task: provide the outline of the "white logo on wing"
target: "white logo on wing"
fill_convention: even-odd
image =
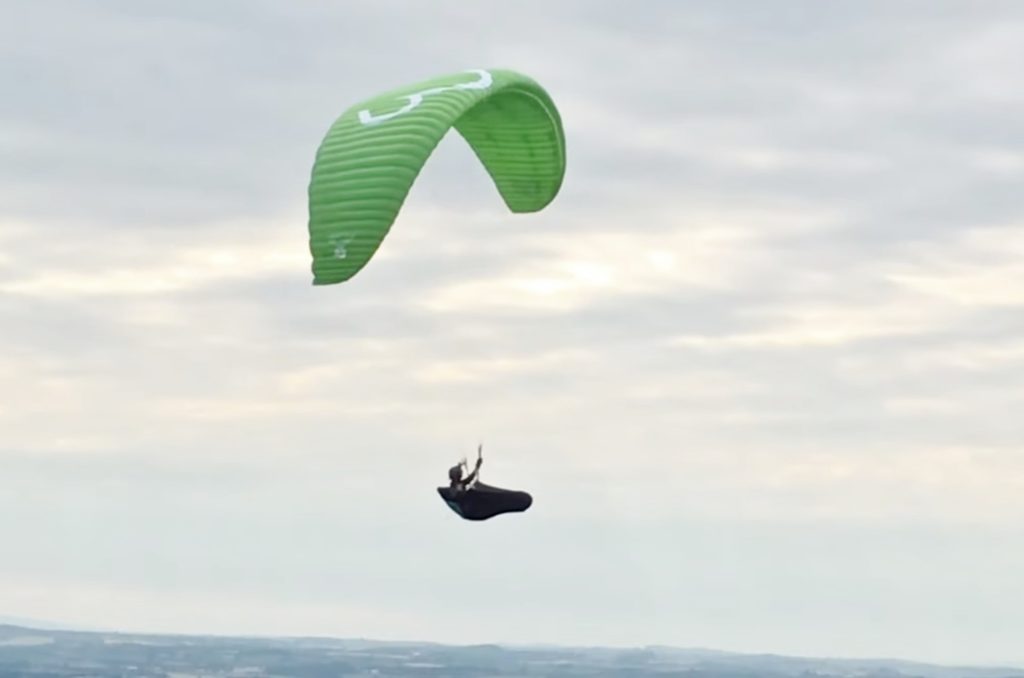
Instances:
[[[336,236],[331,238],[330,242],[334,247],[334,258],[339,259],[344,259],[348,256],[347,247],[355,238],[355,236],[350,236],[344,237]]]
[[[481,90],[489,88],[493,83],[493,78],[489,72],[485,70],[475,69],[467,72],[476,74],[478,79],[471,82],[431,88],[408,95],[402,95],[399,99],[405,99],[407,103],[398,110],[388,113],[374,116],[368,109],[359,110],[359,121],[364,125],[371,125],[380,123],[406,113],[418,107],[423,101],[425,97],[448,91],[465,90]]]

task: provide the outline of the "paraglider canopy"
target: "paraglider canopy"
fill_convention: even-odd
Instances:
[[[399,88],[350,107],[333,123],[317,151],[309,186],[309,241],[314,285],[334,284],[350,279],[371,259],[394,222],[416,177],[440,140],[454,127],[467,142],[492,178],[507,207],[515,213],[535,212],[547,206],[559,192],[565,171],[565,142],[561,119],[552,98],[535,81],[512,70],[470,70]]]

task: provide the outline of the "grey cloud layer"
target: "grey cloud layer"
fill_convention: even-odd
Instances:
[[[1015,660],[1023,544],[1016,526],[1024,512],[1020,378],[1024,375],[1021,176],[1024,172],[1021,78],[1024,14],[1017,4],[783,5],[578,2],[467,6],[463,3],[71,3],[10,3],[0,31],[0,343],[0,453],[7,460],[0,515],[31,518],[0,521],[0,539],[21,546],[0,568],[0,599],[20,601],[11,614],[88,619],[101,595],[114,622],[182,630],[213,600],[235,600],[245,614],[211,618],[212,630],[464,636],[476,626],[471,606],[452,606],[446,592],[453,577],[481,588],[510,621],[474,639],[676,643],[774,651],[909,655],[928,659]],[[569,170],[562,195],[541,214],[511,216],[459,137],[443,141],[377,259],[351,284],[327,289],[309,287],[304,199],[312,153],[333,117],[358,98],[411,79],[478,65],[512,66],[534,75],[560,101],[568,130]],[[450,458],[470,451],[480,435],[488,445],[487,479],[534,490],[537,511],[467,537],[431,493]],[[497,563],[487,555],[505,546],[519,555]],[[587,623],[592,609],[617,611]]]

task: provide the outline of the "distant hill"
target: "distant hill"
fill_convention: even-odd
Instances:
[[[57,678],[86,675],[101,678],[130,675],[285,676],[324,678],[331,676],[390,678],[432,677],[465,678],[484,676],[543,676],[553,678],[838,678],[1024,678],[1024,670],[1015,668],[949,667],[895,660],[853,660],[737,654],[710,650],[653,646],[629,649],[494,645],[447,646],[435,643],[399,642],[321,638],[265,638],[164,635],[58,630],[49,622],[0,626],[0,676],[43,676]]]
[[[49,630],[87,630],[85,629],[79,629],[72,625],[35,619],[0,615],[0,625],[16,626],[27,628]]]

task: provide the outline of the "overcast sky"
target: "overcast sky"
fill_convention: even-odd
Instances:
[[[656,643],[761,652],[1024,663],[1024,191],[1024,8],[1019,3],[619,2],[276,2],[0,0],[0,613],[108,628],[185,632],[334,635],[455,642]],[[555,98],[567,127],[568,169],[562,194],[541,214],[512,215],[460,137],[446,137],[425,169],[376,259],[348,284],[312,287],[305,196],[316,145],[348,105],[399,85],[480,66],[515,68],[537,79]],[[477,524],[460,521],[435,495],[447,468],[485,442],[484,481],[534,493],[530,512]]]

